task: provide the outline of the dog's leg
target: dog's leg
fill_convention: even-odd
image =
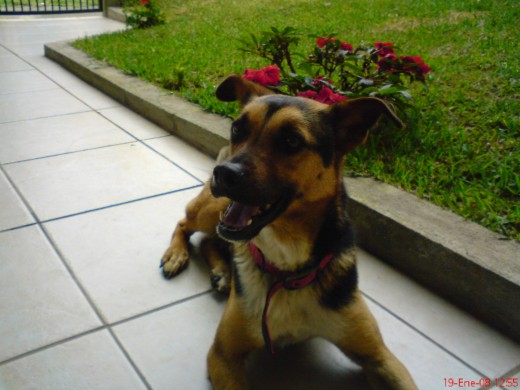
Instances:
[[[163,273],[168,279],[180,273],[188,264],[189,256],[189,238],[195,232],[199,231],[210,235],[214,235],[220,212],[225,209],[229,201],[225,198],[216,199],[211,194],[208,181],[199,194],[193,199],[189,203],[186,208],[186,216],[178,222],[173,234],[170,245],[163,256],[161,262]]]
[[[188,224],[188,219],[183,217],[177,224],[172,236],[170,245],[163,256],[161,262],[163,273],[166,278],[171,278],[179,273],[187,267],[189,258],[189,239],[194,231],[187,228]]]
[[[254,338],[249,332],[251,328],[250,321],[246,316],[237,301],[233,290],[232,289],[224,314],[217,330],[214,342],[208,354],[208,371],[210,379],[215,390],[245,390],[250,389],[247,382],[245,365],[248,355],[253,351],[262,347],[262,341]]]
[[[201,243],[200,248],[202,254],[211,270],[211,283],[213,288],[217,291],[225,294],[229,293],[231,282],[230,261],[231,263],[232,251],[231,244],[221,239],[218,236],[214,235],[206,237]]]
[[[373,316],[370,312],[359,291],[355,295],[354,300],[346,310],[347,312],[348,324],[345,337],[337,344],[344,353],[355,362],[362,366],[367,377],[370,383],[374,389],[385,390],[417,390],[417,387],[408,371],[404,366],[388,349],[384,343],[377,324]]]

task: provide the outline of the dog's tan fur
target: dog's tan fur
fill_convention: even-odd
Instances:
[[[344,210],[342,171],[345,154],[366,140],[369,129],[383,113],[398,121],[391,109],[378,99],[359,99],[327,106],[313,101],[287,97],[277,100],[269,96],[272,92],[237,76],[229,76],[217,90],[217,96],[226,101],[239,100],[243,107],[241,118],[247,117],[247,137],[233,141],[221,160],[228,161],[247,159],[247,188],[252,187],[249,197],[255,199],[277,183],[288,183],[294,193],[287,208],[250,239],[263,253],[266,259],[283,271],[297,271],[309,263],[323,239],[323,229],[330,223],[347,226]],[[363,367],[372,386],[377,389],[417,389],[406,369],[384,344],[377,325],[355,283],[349,277],[356,268],[355,246],[349,245],[336,252],[334,259],[321,273],[317,281],[299,290],[282,289],[273,296],[269,309],[269,325],[272,340],[279,346],[296,343],[315,337],[323,337],[336,345],[348,356]],[[208,357],[209,376],[216,390],[243,390],[248,388],[245,367],[246,358],[253,351],[264,347],[261,325],[266,295],[274,280],[273,276],[260,269],[253,261],[247,242],[237,241],[232,243],[234,275],[228,302]],[[165,276],[174,276],[188,264],[188,238],[194,231],[204,231],[209,235],[203,246],[203,252],[212,263],[213,277],[222,276],[215,285],[225,291],[231,275],[223,259],[226,246],[215,233],[220,214],[231,201],[225,197],[213,197],[212,190],[219,192],[215,177],[187,207],[186,218],[180,221],[173,235],[171,244],[162,260]],[[293,154],[283,154],[276,150],[281,130],[287,127],[305,147]],[[312,126],[325,122],[334,128],[334,143],[321,152],[322,134]],[[350,289],[342,302],[326,303],[328,299],[335,299],[334,293],[343,279]],[[288,139],[289,146],[295,143],[295,139]],[[335,221],[329,221],[332,209]]]

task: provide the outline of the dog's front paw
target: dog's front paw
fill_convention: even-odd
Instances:
[[[212,269],[210,278],[212,287],[218,292],[224,294],[228,294],[230,290],[230,286],[231,280],[229,273],[220,269]]]
[[[189,252],[187,248],[183,248],[181,249],[171,246],[166,252],[162,258],[161,262],[161,266],[162,270],[164,276],[169,279],[178,274],[186,268],[188,264],[189,256]]]

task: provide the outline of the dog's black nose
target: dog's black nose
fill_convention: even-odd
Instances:
[[[219,190],[219,192],[225,192],[233,189],[240,185],[243,181],[245,177],[246,171],[245,166],[240,163],[235,163],[228,161],[215,167],[213,171],[213,181],[215,185]]]

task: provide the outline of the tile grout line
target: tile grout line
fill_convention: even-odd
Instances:
[[[2,233],[22,229],[24,228],[52,222],[70,218],[103,210],[113,208],[143,201],[173,194],[198,188],[202,187],[202,184],[198,184],[193,186],[183,188],[166,192],[148,196],[142,198],[138,198],[130,200],[124,202],[116,203],[101,207],[87,210],[71,214],[61,216],[41,221],[29,223],[24,225],[16,226],[6,229],[0,230],[0,233]],[[35,219],[37,219],[33,213],[31,209],[29,209],[31,216]],[[9,180],[9,184],[14,188],[16,188],[13,182]],[[16,192],[19,197],[21,197],[21,193],[17,190]],[[25,201],[23,205],[27,207]]]
[[[36,222],[32,222],[27,224],[13,227],[0,230],[0,234],[6,232],[14,231],[17,230],[22,229],[27,227],[36,226],[37,224]]]
[[[393,312],[385,306],[380,303],[365,292],[361,292],[363,296],[376,305],[382,309],[396,319],[421,336],[461,363],[473,371],[481,377],[487,377],[480,370],[468,363],[464,360],[438,342],[428,335],[413,325]]]
[[[130,355],[124,346],[115,333],[111,326],[108,326],[107,329],[111,336],[121,352],[125,357],[135,372],[148,390],[152,390],[153,389],[143,372],[139,368]]]
[[[72,151],[46,155],[44,156],[30,158],[26,159],[7,162],[3,163],[4,166],[36,161],[51,158],[70,155],[74,154],[104,149],[107,148],[128,145],[135,143],[135,141],[127,141],[129,142],[124,142],[105,145],[89,148]]]
[[[8,121],[0,122],[0,124],[8,124],[21,122],[28,121],[44,119],[49,118],[53,118],[66,115],[71,115],[85,113],[91,112],[93,110],[83,110],[85,111],[80,111],[70,112],[63,114],[59,114],[47,116],[38,117],[24,118],[13,120]]]
[[[0,362],[0,367],[21,359],[31,356],[38,353],[66,343],[84,337],[102,330],[107,329],[107,325],[102,325],[93,328],[65,338],[59,340],[30,350],[31,351],[24,352],[18,355],[11,357]]]
[[[51,115],[43,117],[39,117],[23,119],[19,119],[15,120],[0,122],[0,125],[6,124],[21,123],[19,122],[33,121],[45,119],[50,118],[57,118],[63,116],[70,116],[79,114],[88,113],[92,112],[92,110],[87,110],[89,111],[72,112],[60,114]]]
[[[202,187],[202,184],[198,184],[196,185],[166,192],[152,195],[140,198],[133,199],[126,201],[118,203],[114,203],[109,205],[87,210],[75,213],[52,218],[40,222],[43,224],[53,222],[64,219],[66,219],[82,215],[113,208],[130,204],[136,203],[147,200],[169,195]]]
[[[109,325],[112,327],[118,326],[126,323],[146,316],[152,314],[165,310],[198,298],[206,295],[210,295],[214,291],[211,287],[210,289],[195,294],[164,305],[157,307],[135,315],[114,322]]]

